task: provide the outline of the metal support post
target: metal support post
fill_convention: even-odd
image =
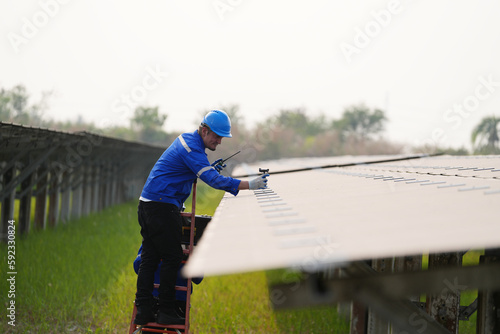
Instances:
[[[84,167],[83,178],[84,176],[83,183],[83,188],[82,215],[89,215],[92,211],[92,203],[93,175],[93,171],[96,167],[91,165],[87,165]]]
[[[46,225],[47,217],[46,213],[47,211],[46,207],[48,188],[48,173],[46,173],[46,165],[39,167],[37,173],[44,176],[37,181],[35,212],[34,225],[35,229],[45,229]]]
[[[450,284],[452,282],[446,281],[440,282],[443,288],[439,294],[432,294],[427,296],[426,305],[426,309],[428,314],[451,333],[458,333],[460,302],[460,291]],[[429,270],[445,266],[455,266],[460,267],[462,263],[462,258],[463,254],[459,252],[455,252],[453,253],[431,254],[429,256]]]
[[[21,193],[24,194],[20,196],[19,219],[19,226],[20,234],[25,234],[29,233],[30,228],[31,212],[31,206],[33,191],[33,185],[35,174],[33,173],[25,179],[21,184]]]
[[[50,182],[49,203],[48,222],[50,226],[56,226],[59,220],[59,216],[60,208],[59,204],[60,194],[60,184],[61,176],[53,170],[52,170],[50,174]]]
[[[1,209],[0,232],[1,241],[7,241],[9,220],[13,220],[14,214],[15,189],[8,194],[3,197]],[[14,164],[4,172],[3,177],[3,186],[8,184],[14,179],[15,169]]]
[[[72,176],[69,171],[65,171],[62,175],[61,190],[61,202],[60,215],[60,219],[63,223],[67,223],[70,219],[70,211],[71,189],[71,180]]]
[[[394,264],[394,272],[407,272],[422,271],[422,255],[418,256],[412,256],[396,257]],[[413,302],[420,302],[420,296],[418,295],[409,296],[409,300]]]
[[[71,184],[70,184],[72,196],[71,203],[71,218],[73,219],[81,217],[82,213],[82,204],[84,199],[83,194],[84,181],[85,177],[84,175],[86,171],[85,166],[81,165],[76,169],[75,169],[72,175],[71,180]]]
[[[92,203],[91,208],[91,212],[95,212],[99,211],[100,193],[99,189],[100,187],[100,181],[101,169],[99,164],[93,166],[92,170],[91,183],[91,203]]]
[[[368,308],[363,304],[354,300],[351,307],[350,330],[350,334],[364,334],[367,332],[368,316]]]
[[[500,289],[490,290],[491,291],[480,290],[478,294],[477,328],[477,334],[500,333]],[[481,256],[480,261],[481,264],[492,263],[500,263],[500,249],[487,249],[484,256]]]
[[[368,319],[367,334],[389,334],[391,329],[391,323],[379,317],[376,313],[369,310]],[[393,271],[394,259],[392,258],[384,258],[380,259],[376,259],[372,260],[372,268],[376,271],[380,273],[390,273]]]

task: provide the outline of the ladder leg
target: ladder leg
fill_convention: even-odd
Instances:
[[[195,225],[196,215],[196,198],[197,182],[197,178],[193,184],[192,208],[191,217],[190,237],[189,250],[189,256],[192,253],[194,246]],[[187,282],[186,301],[185,325],[185,333],[189,333],[190,319],[190,306],[192,286],[192,279],[188,278]]]

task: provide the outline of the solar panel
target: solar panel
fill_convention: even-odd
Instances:
[[[235,197],[227,193],[223,198],[202,238],[185,268],[185,273],[190,276],[213,275],[278,268],[295,268],[312,272],[326,266],[335,266],[352,261],[377,258],[457,251],[484,248],[500,247],[500,156],[462,157],[443,156],[370,164],[362,164],[370,161],[391,160],[395,157],[372,157],[341,157],[314,159],[290,159],[240,167],[232,174],[237,175],[256,173],[260,167],[274,171],[333,164],[358,163],[352,166],[335,168],[321,168],[293,173],[276,174],[269,177],[269,189],[253,191],[242,191]]]

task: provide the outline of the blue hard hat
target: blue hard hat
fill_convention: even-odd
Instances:
[[[212,110],[206,114],[202,121],[202,125],[206,125],[219,136],[231,138],[232,137],[231,132],[231,122],[228,115],[224,111],[220,110]]]

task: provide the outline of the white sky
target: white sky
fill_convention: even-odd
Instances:
[[[361,102],[385,110],[390,121],[386,135],[389,139],[413,145],[436,142],[442,146],[469,147],[471,129],[484,117],[500,114],[500,1],[422,0],[347,1],[223,0],[186,1],[182,0],[118,1],[72,0],[0,1],[0,87],[8,89],[19,83],[24,84],[36,102],[42,91],[54,90],[46,116],[59,120],[74,119],[79,115],[99,125],[126,123],[136,105],[159,106],[161,112],[168,114],[165,129],[169,131],[191,131],[202,110],[238,103],[244,119],[251,126],[284,108],[304,107],[312,117],[323,113],[330,118],[339,118],[346,106]]]

